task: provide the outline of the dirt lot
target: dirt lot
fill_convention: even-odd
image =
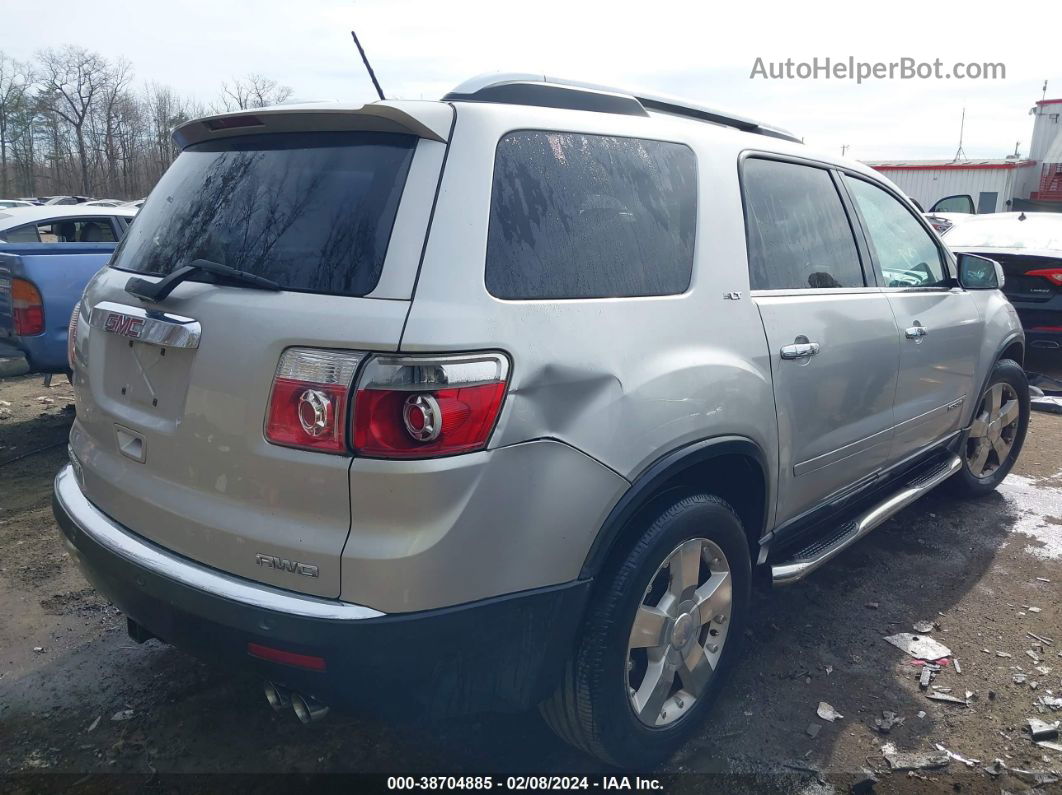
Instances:
[[[671,791],[845,791],[869,769],[878,777],[877,791],[1022,791],[1034,786],[1029,776],[985,772],[997,758],[1011,768],[1062,773],[1062,752],[1035,746],[1022,731],[1027,718],[1059,719],[1062,712],[1040,714],[1034,704],[1044,694],[1062,692],[1062,416],[1036,414],[1018,467],[998,493],[975,503],[960,503],[940,489],[914,505],[803,584],[758,595],[744,662],[717,706],[715,722],[661,769]],[[65,553],[49,510],[51,478],[64,461],[71,392],[65,382],[47,390],[36,377],[0,381],[0,771],[13,789],[29,791],[60,786],[78,791],[219,786],[217,778],[177,777],[170,774],[356,772],[433,773],[603,772],[601,768],[556,741],[536,716],[488,716],[440,725],[385,725],[341,712],[308,729],[267,709],[258,681],[212,668],[155,641],[140,646],[127,639],[123,617],[88,587]],[[918,687],[919,668],[881,638],[925,620],[938,624],[931,636],[948,645],[961,664],[944,667],[933,684],[962,698],[972,690],[968,706],[930,700]],[[889,772],[880,748],[889,741],[902,751],[933,751],[935,742],[977,763],[971,768],[953,759],[946,768],[913,773]],[[872,726],[885,709],[904,719],[885,737]],[[833,705],[845,717],[829,724],[814,714],[820,700]],[[1051,646],[1031,639],[1027,631],[1055,640]]]

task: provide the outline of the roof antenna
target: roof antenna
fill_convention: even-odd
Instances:
[[[958,149],[954,157],[952,162],[957,162],[966,159],[966,156],[963,147],[964,126],[965,118],[965,106],[962,111],[962,114],[960,126],[960,135]]]
[[[365,52],[357,36],[355,31],[351,30],[351,34],[353,39],[375,88],[381,101],[386,99],[383,91],[370,64]]]

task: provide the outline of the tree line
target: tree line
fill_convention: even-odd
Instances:
[[[82,195],[100,198],[135,199],[145,196],[178,154],[169,136],[173,128],[186,121],[214,112],[262,107],[289,99],[293,90],[257,73],[222,83],[216,100],[208,105],[154,82],[135,88],[133,67],[124,59],[111,60],[75,44],[58,48],[41,50],[30,62],[20,62],[0,52],[0,198],[58,195]]]

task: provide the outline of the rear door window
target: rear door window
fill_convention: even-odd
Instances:
[[[505,135],[497,147],[488,234],[485,277],[488,292],[502,299],[567,299],[666,295],[686,292],[691,281],[696,227],[696,157],[687,145],[652,140],[573,133],[524,130]]]
[[[80,218],[72,217],[51,220],[25,225],[0,234],[10,243],[28,243],[32,242],[51,243],[115,242],[117,238],[110,217],[92,217]]]
[[[943,263],[943,255],[933,236],[904,204],[885,190],[865,180],[844,176],[845,180],[867,228],[871,246],[886,287],[946,287],[948,282]]]
[[[820,167],[759,158],[750,158],[743,163],[742,180],[745,204],[751,289],[767,290],[772,289],[852,288],[865,286],[859,254],[844,205],[829,171]]]
[[[206,259],[271,279],[287,290],[353,296],[369,294],[378,282],[417,139],[412,135],[360,132],[305,132],[242,136],[192,145],[182,152],[151,193],[116,253],[112,267],[163,276],[198,259]]]

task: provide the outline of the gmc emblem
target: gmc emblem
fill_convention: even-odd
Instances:
[[[299,574],[304,576],[315,577],[319,577],[319,570],[317,565],[306,564],[282,558],[275,556],[259,553],[255,556],[257,565],[273,569]]]
[[[104,326],[105,331],[133,338],[140,338],[143,329],[144,321],[142,318],[138,318],[117,313],[109,313],[106,318]]]

